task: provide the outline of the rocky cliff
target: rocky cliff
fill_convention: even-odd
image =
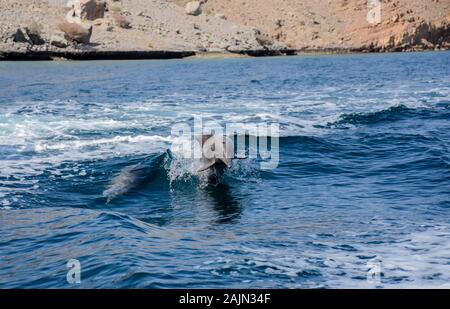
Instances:
[[[208,0],[204,9],[213,14],[220,14],[232,22],[259,28],[269,34],[273,38],[282,41],[292,48],[303,50],[339,50],[362,51],[394,51],[450,48],[450,0],[380,0],[379,13],[379,20],[370,19],[370,12],[376,13],[375,0],[330,0],[326,1],[308,0],[273,0],[269,1],[259,0]],[[185,0],[172,0],[182,5]]]
[[[199,1],[183,0],[0,0],[0,59],[54,58],[59,57],[79,59],[102,58],[159,58],[182,57],[204,52],[233,53],[253,55],[269,55],[290,54],[296,51],[401,51],[431,49],[450,49],[450,0],[382,0],[377,21],[369,20],[369,4],[376,0],[337,0],[331,1],[303,0],[203,0]]]

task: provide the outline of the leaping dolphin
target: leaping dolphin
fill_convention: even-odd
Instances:
[[[168,150],[165,152],[156,156],[152,156],[137,164],[125,168],[116,176],[111,180],[107,188],[103,193],[107,204],[117,197],[126,194],[134,189],[151,182],[153,178],[158,177],[158,171],[162,169],[162,163],[166,158],[173,159],[172,151]],[[232,140],[226,136],[210,135],[203,135],[196,137],[202,148],[201,167],[197,170],[197,174],[206,173],[208,183],[215,185],[219,185],[220,178],[227,169],[231,167],[234,156],[234,144]]]

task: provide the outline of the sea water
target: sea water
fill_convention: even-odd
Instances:
[[[326,56],[307,56],[280,58],[141,61],[58,62],[0,62],[0,288],[239,288],[450,287],[450,52],[429,53]],[[261,170],[257,159],[237,160],[217,186],[205,185],[182,160],[171,160],[166,154],[174,140],[172,128],[179,123],[191,123],[196,116],[221,123],[275,123],[279,125],[279,163],[275,169]],[[79,261],[80,284],[68,281],[68,260]]]

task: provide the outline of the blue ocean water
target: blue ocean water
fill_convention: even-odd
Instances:
[[[450,52],[210,60],[67,62],[0,62],[0,288],[298,288],[450,287]],[[218,186],[206,186],[181,163],[174,164],[165,153],[173,141],[170,130],[174,125],[191,121],[195,115],[222,123],[280,123],[280,162],[275,170],[260,170],[256,160],[238,160]],[[81,284],[69,284],[66,279],[69,259],[77,259],[81,264]],[[138,179],[132,177],[137,166],[140,172]]]

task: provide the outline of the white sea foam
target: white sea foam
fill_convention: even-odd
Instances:
[[[291,288],[324,287],[323,282],[329,288],[374,288],[378,287],[405,288],[449,288],[450,275],[448,262],[450,258],[450,235],[448,226],[437,225],[418,232],[413,232],[391,244],[373,245],[361,242],[361,238],[356,238],[350,245],[356,249],[355,251],[340,250],[336,245],[337,239],[333,237],[330,241],[316,241],[317,248],[301,244],[304,248],[300,255],[295,246],[272,248],[241,246],[237,248],[227,248],[231,250],[236,250],[240,253],[226,260],[221,257],[205,261],[197,269],[214,271],[218,276],[226,269],[235,269],[237,273],[262,272],[275,276],[280,275],[292,278],[292,282],[285,287]],[[380,262],[380,269],[383,274],[379,283],[367,281],[368,264],[372,261]],[[254,230],[246,228],[245,233],[251,234]],[[372,259],[361,259],[360,256],[370,256]],[[298,281],[299,276],[306,279]]]
[[[93,140],[86,140],[70,141],[51,144],[42,142],[37,143],[35,146],[35,152],[41,152],[51,150],[59,150],[74,149],[78,149],[86,147],[106,145],[108,144],[116,146],[122,144],[130,144],[158,142],[170,142],[172,138],[155,135],[149,136],[140,135],[136,136],[116,136],[112,138],[104,138]]]

